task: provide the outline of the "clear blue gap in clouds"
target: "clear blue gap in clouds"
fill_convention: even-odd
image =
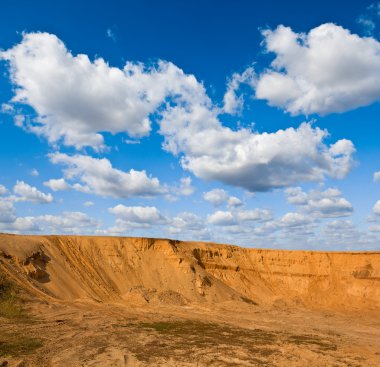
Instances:
[[[149,65],[160,59],[170,61],[202,82],[214,103],[221,105],[226,88],[226,80],[235,72],[240,72],[253,63],[258,72],[268,66],[274,55],[263,53],[261,28],[275,29],[280,23],[290,27],[296,32],[305,32],[326,22],[332,22],[361,35],[363,30],[356,20],[372,2],[325,1],[309,3],[302,1],[270,1],[264,2],[242,1],[137,1],[83,2],[17,1],[4,1],[0,6],[1,49],[7,49],[20,42],[22,32],[42,31],[57,35],[74,55],[80,53],[87,54],[91,60],[102,56],[110,65],[122,68],[126,61],[140,61]],[[247,245],[298,247],[308,248],[316,241],[309,232],[288,242],[282,238],[274,238],[269,230],[267,236],[259,236],[250,241],[250,234],[244,234],[244,228],[239,232],[238,224],[221,226],[209,225],[209,233],[204,233],[200,225],[188,230],[179,223],[178,232],[166,232],[178,213],[191,212],[197,214],[205,224],[209,216],[218,211],[229,212],[261,208],[273,211],[274,220],[278,220],[289,212],[303,211],[300,207],[287,203],[283,189],[250,195],[244,190],[215,181],[203,180],[182,169],[178,157],[161,149],[163,138],[158,132],[158,124],[154,121],[150,135],[141,139],[132,139],[124,134],[104,134],[108,150],[97,153],[90,148],[75,149],[65,146],[50,146],[45,139],[14,126],[10,115],[2,114],[0,118],[1,143],[0,148],[0,183],[11,191],[17,180],[25,182],[45,193],[50,191],[55,199],[52,203],[39,204],[22,201],[13,203],[18,217],[62,216],[62,212],[81,212],[100,221],[97,231],[107,230],[115,226],[115,217],[108,209],[117,205],[157,208],[167,220],[164,224],[144,226],[144,222],[124,229],[123,235],[152,235],[182,238],[191,236],[213,240],[221,240]],[[376,201],[380,199],[380,183],[373,183],[373,173],[380,170],[378,137],[380,132],[379,116],[380,104],[376,103],[343,113],[308,117],[317,119],[313,125],[329,131],[330,135],[326,141],[332,143],[340,139],[349,139],[355,144],[357,165],[344,180],[327,179],[322,187],[316,183],[300,184],[305,193],[314,190],[322,191],[330,187],[338,188],[355,209],[351,216],[318,219],[313,230],[317,239],[321,227],[332,221],[351,221],[364,233],[371,224],[367,220]],[[128,172],[132,169],[146,171],[149,177],[158,177],[162,185],[167,185],[167,193],[150,198],[138,197],[121,198],[82,193],[75,190],[53,192],[43,183],[49,180],[61,178],[64,166],[51,164],[46,155],[58,151],[71,155],[79,154],[108,159],[116,169]],[[253,122],[257,132],[273,132],[290,127],[297,127],[308,118],[302,115],[293,117],[276,107],[269,107],[265,100],[255,100],[246,94],[244,112],[238,117],[222,116],[221,120],[229,127],[247,126]],[[225,190],[229,196],[237,196],[246,205],[232,208],[225,204],[216,207],[202,198],[204,193],[217,188]],[[1,61],[0,103],[7,103],[13,95],[14,86],[10,84],[5,63]],[[195,193],[187,196],[175,194],[181,178],[191,177]],[[344,237],[339,243],[333,241],[319,246],[332,249],[345,248]],[[376,248],[376,243],[363,244],[358,236],[358,248]],[[93,233],[96,229],[85,225],[76,231]],[[125,139],[139,141],[139,144],[124,144]],[[258,227],[266,224],[253,222],[247,226]],[[114,40],[107,36],[107,29],[112,29]],[[39,176],[30,175],[33,168],[39,171]],[[83,206],[87,201],[92,201],[94,206]],[[232,230],[220,235],[223,228]]]

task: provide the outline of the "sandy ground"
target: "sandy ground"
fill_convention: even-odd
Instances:
[[[23,236],[0,234],[0,366],[17,367],[53,367],[198,366],[330,367],[380,367],[380,252],[344,253],[247,249],[234,246],[160,239],[76,236]],[[22,310],[17,306],[22,301]]]
[[[377,313],[362,314],[358,313],[346,314],[307,311],[299,309],[285,310],[271,308],[265,309],[257,306],[232,302],[221,303],[212,307],[203,306],[147,307],[132,308],[122,305],[79,302],[69,304],[32,302],[28,306],[28,313],[34,316],[28,322],[0,319],[2,334],[18,334],[42,341],[42,346],[26,357],[0,359],[0,364],[7,360],[9,366],[74,366],[253,366],[293,366],[380,367],[380,320]]]

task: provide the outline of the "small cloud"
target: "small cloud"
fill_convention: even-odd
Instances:
[[[374,182],[380,182],[380,171],[378,171],[373,174],[373,178]]]
[[[364,35],[369,36],[373,36],[377,25],[377,22],[380,16],[380,2],[375,2],[368,6],[363,14],[359,15],[359,16],[356,21],[362,28],[363,30]]]
[[[82,204],[86,207],[91,207],[95,205],[94,202],[90,201],[87,201]]]
[[[3,195],[7,193],[8,191],[6,187],[0,184],[0,195]]]
[[[34,170],[33,168],[30,172],[30,176],[31,175],[35,177],[39,176],[39,174],[38,170],[34,168]]]
[[[14,111],[14,107],[11,105],[7,103],[3,103],[1,106],[1,112],[4,113],[12,114]]]
[[[141,144],[140,143],[140,141],[139,140],[125,139],[124,142],[125,143],[129,145]]]
[[[363,31],[365,35],[369,36],[373,35],[374,29],[375,31],[376,26],[375,22],[369,16],[365,15],[361,15],[357,20],[357,23],[361,25],[363,29]]]
[[[112,29],[110,28],[108,28],[106,32],[107,37],[111,39],[115,42],[116,42],[116,37]]]

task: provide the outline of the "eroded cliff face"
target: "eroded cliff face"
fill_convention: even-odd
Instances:
[[[236,301],[268,306],[340,309],[380,309],[380,252],[345,253],[298,251],[284,251],[240,248],[235,246],[166,240],[160,239],[75,236],[21,236],[0,234],[0,269],[18,282],[25,290],[41,298],[69,301],[80,300],[90,300],[100,302],[114,302],[134,305],[169,304],[183,305],[192,303]]]

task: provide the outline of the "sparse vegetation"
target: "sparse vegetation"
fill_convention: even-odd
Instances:
[[[206,363],[217,363],[225,365],[224,361],[218,361],[222,356],[238,358],[242,361],[259,363],[260,366],[271,366],[266,358],[278,352],[275,346],[277,339],[277,334],[259,329],[247,329],[235,327],[226,324],[206,323],[198,321],[187,320],[185,321],[175,321],[144,323],[134,324],[133,326],[136,330],[141,328],[148,332],[158,333],[160,336],[140,347],[136,345],[133,351],[138,359],[145,362],[152,362],[157,358],[161,358],[165,357],[165,353],[170,350],[172,355],[179,360],[187,360],[189,350],[193,351],[192,354],[205,364],[207,360],[210,360]]]
[[[18,318],[23,316],[23,313],[20,304],[18,296],[18,290],[16,285],[10,280],[6,276],[3,272],[0,271],[0,317],[13,318]]]
[[[312,345],[317,346],[320,350],[329,351],[334,351],[338,348],[335,344],[328,340],[324,340],[319,337],[311,335],[293,335],[288,338],[288,342],[299,345]]]
[[[20,291],[15,283],[8,278],[4,273],[0,271],[0,317],[9,319],[9,322],[14,325],[21,324],[25,325],[25,322],[30,323],[31,319],[22,310],[19,293]],[[42,346],[42,342],[38,339],[27,337],[20,331],[6,331],[2,330],[0,333],[0,356],[5,357],[9,356],[13,357],[17,357],[29,354]]]
[[[40,340],[24,336],[19,333],[0,333],[0,356],[4,357],[8,356],[17,357],[25,355],[30,354],[42,346],[42,342]]]

